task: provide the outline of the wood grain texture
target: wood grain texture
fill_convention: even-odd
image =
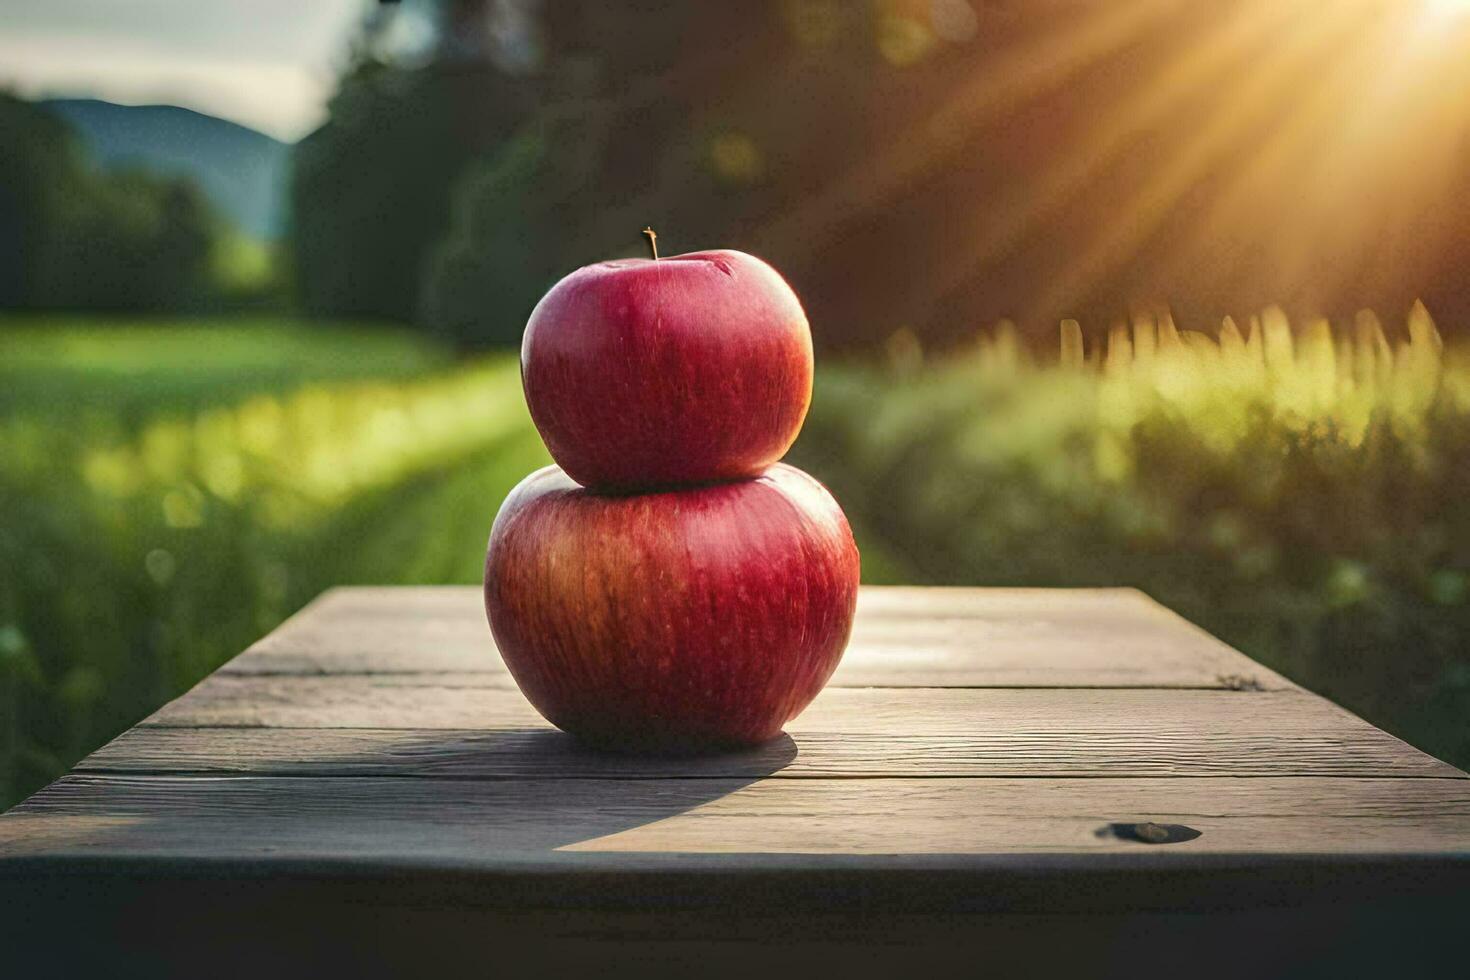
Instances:
[[[1291,684],[1133,590],[954,589],[865,587],[861,593],[853,637],[831,686],[1148,687],[1284,689]],[[340,674],[472,674],[453,685],[511,686],[511,682],[489,635],[477,588],[445,587],[401,589],[349,588],[330,591],[222,670],[227,673],[303,675]]]
[[[376,686],[370,678],[214,678],[85,759],[78,770],[93,772],[181,772],[310,775],[432,775],[476,778],[530,775],[628,777],[779,775],[783,777],[872,776],[1462,776],[1459,772],[1313,695],[1301,691],[1253,692],[1185,690],[829,689],[786,729],[790,737],[746,753],[703,758],[649,759],[589,753],[545,724],[517,692],[500,689]]]
[[[562,853],[886,854],[1165,853],[1180,855],[1236,853],[1463,853],[1470,857],[1470,779],[1134,779],[594,780],[572,779],[452,780],[68,776],[0,820],[0,856],[108,855],[278,861],[294,857],[332,860],[427,861],[482,868]],[[1187,824],[1201,836],[1181,843],[1152,847],[1098,831],[1119,821]]]

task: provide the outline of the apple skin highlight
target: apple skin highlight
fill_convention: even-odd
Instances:
[[[754,477],[781,458],[797,437],[809,407],[813,374],[812,339],[800,302],[780,274],[760,259],[733,250],[714,250],[652,260],[629,259],[598,263],[575,271],[557,283],[535,307],[523,338],[521,364],[524,388],[531,415],[554,460],[577,484],[610,492],[626,492]]]
[[[487,553],[484,594],[487,617],[501,655],[524,694],[549,722],[585,741],[606,748],[681,754],[756,744],[772,738],[818,694],[838,663],[850,635],[859,584],[859,556],[849,525],[835,501],[816,480],[794,467],[777,464],[755,479],[634,496],[605,496],[583,489],[555,465],[533,473],[512,491],[495,520]]]

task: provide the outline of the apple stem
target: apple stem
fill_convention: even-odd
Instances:
[[[658,261],[659,257],[657,245],[657,234],[650,226],[646,226],[641,233],[647,237],[653,260]]]

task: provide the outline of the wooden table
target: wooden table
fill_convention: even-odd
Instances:
[[[1148,972],[1298,974],[1308,965],[1347,973],[1421,966],[1454,947],[1470,899],[1470,778],[1263,668],[1132,590],[864,589],[852,644],[830,686],[777,742],[742,754],[700,759],[641,759],[590,754],[545,724],[521,697],[493,649],[475,588],[333,590],[186,694],[82,761],[74,771],[0,819],[0,965],[98,963],[156,976],[332,972],[495,972],[499,968],[693,970],[696,976],[781,967],[863,974],[952,963],[998,969],[1082,967],[1087,975]]]

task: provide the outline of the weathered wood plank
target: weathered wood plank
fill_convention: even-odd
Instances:
[[[1349,735],[1378,730],[1327,701],[1303,691],[1253,692],[1198,690],[940,688],[936,689],[832,689],[823,692],[787,729],[791,734],[818,732],[903,736],[936,734],[1110,732],[1232,733],[1277,732],[1287,738],[1299,734]],[[545,726],[544,722],[517,689],[385,684],[375,676],[307,677],[215,675],[144,720],[143,726],[192,727],[494,729]]]
[[[1470,853],[1470,779],[1074,779],[656,780],[439,780],[68,776],[0,819],[0,857],[69,855],[274,860],[430,860],[486,869],[549,852],[847,854],[1200,853]],[[1155,848],[1108,832],[1109,825],[1146,823],[1186,825],[1200,836]]]
[[[1285,688],[1291,684],[1133,590],[932,589],[864,587],[851,643],[832,686],[887,686]],[[471,673],[453,686],[508,686],[510,682],[485,624],[477,588],[452,587],[403,589],[349,588],[330,592],[223,669],[229,673],[282,674],[328,674]]]
[[[518,692],[506,690],[375,686],[370,678],[215,678],[82,761],[86,771],[427,775],[482,777],[529,775],[660,777],[767,775],[791,776],[1089,776],[1228,775],[1459,776],[1463,774],[1306,692],[990,689],[840,689],[827,691],[787,729],[791,737],[754,752],[700,759],[637,759],[587,753],[547,726]]]

